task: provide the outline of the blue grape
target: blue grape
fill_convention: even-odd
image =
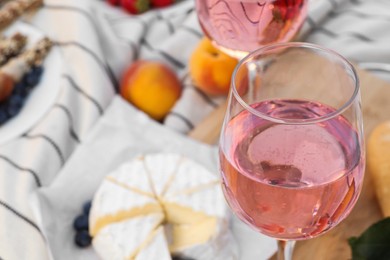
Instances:
[[[9,118],[7,111],[4,109],[0,109],[0,125],[6,122]]]
[[[25,98],[24,96],[18,95],[14,94],[16,95],[13,95],[9,98],[8,103],[9,106],[21,107],[24,104]]]
[[[7,112],[9,117],[13,117],[17,115],[20,112],[22,105],[14,105],[8,104],[7,108]]]
[[[89,214],[91,207],[92,202],[91,201],[87,201],[83,206],[83,214],[88,215],[89,215]]]
[[[24,96],[24,97],[28,95],[29,91],[29,88],[27,88],[24,82],[25,81],[21,81],[17,83],[16,83],[14,87],[14,89],[12,93],[12,95],[19,95]]]
[[[92,239],[87,230],[81,230],[76,233],[75,240],[76,245],[83,248],[86,247],[88,247],[91,243]]]
[[[10,97],[0,105],[0,124],[4,123],[10,118],[15,116],[19,113],[32,89],[38,84],[42,76],[44,69],[42,66],[35,66],[31,68],[30,72],[24,75],[22,79],[16,83]]]
[[[43,67],[39,66],[35,66],[37,67],[32,67],[30,71],[24,76],[23,80],[27,86],[33,87],[37,85],[40,81],[41,77],[43,73]]]
[[[73,223],[73,227],[76,231],[76,234],[74,240],[77,246],[81,247],[82,248],[86,247],[90,245],[92,239],[88,232],[89,226],[89,214],[91,206],[91,202],[90,200],[86,202],[85,202],[82,207],[83,213],[75,218],[74,222]]]
[[[11,95],[7,101],[6,108],[7,106],[6,110],[9,116],[9,117],[13,117],[19,113],[24,103],[25,99],[25,98],[19,95]]]
[[[78,216],[74,221],[73,224],[74,229],[78,231],[84,230],[88,230],[89,224],[88,216],[83,214],[83,215]]]
[[[32,66],[31,72],[37,76],[40,77],[42,76],[44,69],[42,66],[34,66],[33,68]]]

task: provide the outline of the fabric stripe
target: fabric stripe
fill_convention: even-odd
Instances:
[[[190,14],[196,10],[194,9],[196,8],[192,7],[186,11],[186,15]]]
[[[386,63],[376,63],[366,62],[362,62],[358,64],[360,68],[370,71],[375,72],[381,72],[390,73],[390,64]]]
[[[67,74],[63,74],[63,77],[68,80],[72,87],[73,87],[86,98],[92,102],[96,107],[98,110],[100,115],[102,115],[104,111],[104,110],[100,104],[92,97],[84,91],[79,87],[71,76]]]
[[[198,31],[193,28],[186,26],[182,25],[180,28],[180,29],[184,29],[184,30],[189,32],[198,37],[198,38],[202,38],[203,37],[203,33],[202,33]]]
[[[356,10],[350,9],[346,10],[338,11],[332,11],[329,15],[335,18],[337,17],[335,16],[348,15],[352,15],[359,18],[365,19],[382,20],[386,21],[390,21],[390,15],[388,16],[373,14],[368,14],[360,12]]]
[[[186,85],[183,86],[191,87],[196,93],[198,93],[199,97],[200,95],[206,103],[215,108],[219,107],[218,104],[217,104],[205,93],[203,91],[197,87],[193,85],[189,85],[190,84]]]
[[[181,119],[188,127],[189,129],[193,129],[194,127],[194,126],[189,119],[188,119],[182,115],[176,112],[170,112],[169,115],[174,116]]]
[[[306,18],[307,25],[308,23],[310,27],[315,28],[316,26],[316,24],[312,18],[308,15]]]
[[[80,143],[80,139],[76,133],[74,129],[73,120],[71,113],[64,105],[60,104],[55,104],[54,107],[59,109],[64,112],[68,119],[69,125],[69,131],[71,136],[76,142]]]
[[[113,86],[117,93],[119,89],[119,84],[113,72],[109,66],[105,63],[92,51],[80,43],[74,41],[70,41],[68,42],[55,42],[56,45],[62,47],[66,47],[71,46],[78,47],[79,49],[84,51],[84,52],[89,54],[106,72],[106,73],[111,81]]]
[[[171,21],[167,19],[166,19],[163,17],[162,16],[160,12],[158,12],[156,17],[158,21],[162,21],[166,23],[168,27],[170,34],[173,34],[175,31],[175,29]]]
[[[119,34],[118,34],[117,30],[112,30],[112,31],[117,38],[120,39],[124,40],[125,42],[129,44],[129,45],[132,50],[132,56],[134,60],[138,60],[139,50],[138,44],[136,44],[133,40]],[[109,17],[105,16],[104,16],[109,24],[112,26],[112,24],[110,21]],[[145,23],[141,23],[143,27],[143,31],[145,32],[146,25]]]
[[[61,165],[64,165],[65,163],[65,159],[59,147],[51,138],[47,136],[42,134],[32,135],[24,134],[26,135],[22,135],[23,138],[32,139],[36,139],[40,138],[44,140],[45,140],[52,145],[58,156],[61,162]]]
[[[106,15],[107,16],[104,16],[107,21],[111,26],[112,27],[118,26],[118,24],[132,22],[130,23],[134,23],[135,22],[140,24],[142,28],[141,31],[143,32],[140,34],[145,35],[148,29],[148,24],[144,21],[139,19],[135,19],[129,20],[129,17],[126,17],[126,20],[122,19],[112,19]],[[122,36],[118,34],[117,29],[116,31],[115,29],[111,31],[119,38],[129,40],[129,38]]]
[[[25,216],[23,215],[19,212],[6,203],[0,200],[0,205],[2,206],[10,212],[11,212],[20,219],[24,221],[30,225],[32,227],[38,231],[42,236],[44,238],[42,231],[39,228],[34,222]],[[43,239],[45,242],[46,244],[46,241],[47,240]]]
[[[156,49],[151,46],[151,44],[149,44],[145,38],[142,38],[141,41],[142,44],[151,50],[156,52],[158,53],[171,63],[177,67],[181,69],[183,69],[187,66],[185,64],[173,57],[165,52],[161,50]]]
[[[336,0],[329,0],[329,1],[334,9],[335,8],[338,6],[336,2],[334,1]]]
[[[373,40],[364,35],[357,33],[352,32],[348,33],[338,34],[327,29],[322,27],[314,27],[313,29],[313,33],[317,32],[322,33],[328,36],[333,38],[337,38],[345,36],[356,38],[362,41],[367,42],[373,42]]]
[[[355,5],[359,5],[363,3],[357,0],[350,0],[351,3]]]
[[[132,56],[134,60],[137,60],[139,55],[139,48],[137,44],[132,41],[128,39],[126,39],[127,43],[130,45],[132,52]]]
[[[14,162],[9,158],[5,156],[1,155],[0,154],[0,159],[2,159],[7,162],[15,168],[21,171],[27,172],[31,174],[33,177],[37,186],[40,187],[42,186],[41,183],[40,179],[37,174],[37,173],[30,169],[26,168],[20,166]]]

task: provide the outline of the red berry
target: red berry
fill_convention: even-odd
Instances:
[[[120,0],[107,0],[108,3],[114,6],[118,6],[120,4]]]
[[[127,11],[132,14],[139,14],[149,10],[150,6],[150,0],[120,0],[121,2],[121,6]]]
[[[157,7],[165,7],[170,5],[174,3],[176,1],[174,0],[151,0],[152,6]]]

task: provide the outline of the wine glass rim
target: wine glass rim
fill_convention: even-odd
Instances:
[[[356,70],[352,64],[344,57],[342,55],[331,49],[314,44],[302,42],[289,42],[285,43],[277,43],[268,45],[260,48],[248,54],[243,58],[239,62],[235,68],[232,75],[232,93],[238,102],[248,111],[256,116],[278,124],[289,124],[298,125],[318,123],[329,120],[340,115],[346,110],[347,110],[354,101],[358,95],[360,89],[359,84],[360,84],[358,76]],[[289,119],[273,117],[259,111],[255,109],[243,100],[241,96],[238,92],[236,86],[235,79],[240,68],[243,65],[251,58],[253,57],[274,49],[282,48],[284,47],[298,47],[317,50],[333,55],[339,58],[343,63],[349,67],[352,73],[355,85],[354,87],[354,91],[349,99],[340,107],[334,111],[325,115],[316,118],[298,119]]]

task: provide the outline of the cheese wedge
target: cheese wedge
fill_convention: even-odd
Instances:
[[[114,183],[108,180],[105,180],[95,195],[93,201],[93,206],[90,213],[89,220],[89,224],[90,226],[89,231],[92,237],[96,236],[101,229],[110,224],[124,220],[132,217],[145,215],[146,214],[162,212],[162,209],[159,203],[154,199],[127,189],[120,185]]]
[[[172,180],[176,174],[176,173],[181,167],[182,160],[185,158],[179,156],[175,154],[167,154],[164,156],[154,155],[150,155],[143,157],[144,168],[146,169],[147,175],[144,175],[149,179],[151,187],[153,190],[157,199],[161,199],[161,198],[171,186]]]
[[[205,232],[209,230],[215,233],[215,228],[217,224],[215,218],[205,218],[205,219],[194,224],[179,224],[173,225],[172,230],[172,237],[173,239],[170,245],[170,251],[174,253],[178,252],[179,253],[184,249],[193,245],[198,244],[206,243],[210,238],[213,234],[212,232]]]
[[[125,259],[135,259],[139,252],[153,241],[156,234],[156,229],[162,222],[164,218],[163,214],[151,214],[144,217],[137,217],[107,225],[100,230],[93,240],[93,245],[100,256],[104,259],[120,260]]]
[[[376,127],[373,131],[369,137],[367,146],[368,154],[367,162],[368,162],[369,171],[373,179],[375,186],[376,193],[382,210],[385,216],[390,216],[390,121],[381,124]]]
[[[93,244],[98,252],[113,252],[114,250],[101,249],[107,241],[101,238],[102,234],[113,236],[117,232],[117,238],[109,240],[111,244],[115,244],[124,252],[125,259],[167,259],[162,250],[163,246],[166,251],[176,255],[197,259],[201,251],[209,259],[216,258],[225,247],[208,246],[207,244],[218,244],[214,242],[228,233],[228,212],[221,188],[219,178],[200,165],[180,155],[163,153],[140,156],[125,164],[107,176],[98,190],[93,200],[90,217],[90,232],[94,240],[98,239],[100,241]],[[155,215],[162,215],[163,219],[155,229],[150,229],[147,221],[137,222],[140,230],[144,227],[149,235],[147,239],[143,237],[130,245],[126,249],[122,247],[131,241],[123,236],[124,224],[131,229],[134,218],[144,219]],[[164,232],[160,231],[164,226],[170,230],[165,238]],[[103,259],[111,259],[108,254],[101,254]],[[159,258],[152,258],[152,254],[157,254]],[[139,232],[135,227],[132,232]],[[109,248],[117,248],[110,244]],[[196,246],[197,250],[190,250]],[[146,242],[139,244],[141,240]]]
[[[153,236],[151,239],[150,243],[146,244],[146,246],[140,250],[139,254],[135,257],[135,260],[151,260],[155,259],[162,260],[170,260],[171,256],[168,247],[167,241],[165,235],[164,229],[161,225],[159,228],[154,231]]]

